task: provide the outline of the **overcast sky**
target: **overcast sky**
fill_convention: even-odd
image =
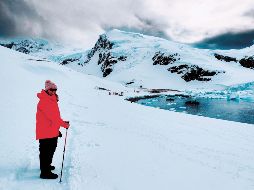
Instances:
[[[0,0],[0,36],[25,36],[40,37],[63,42],[80,44],[85,48],[93,46],[99,35],[110,29],[115,28],[138,32],[161,37],[184,43],[195,43],[198,47],[219,48],[239,48],[249,46],[253,44],[254,36],[254,0],[155,0]]]

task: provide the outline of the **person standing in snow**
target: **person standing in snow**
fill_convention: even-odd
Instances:
[[[40,155],[39,153],[40,163],[40,169],[41,171],[40,178],[45,179],[54,179],[58,178],[58,175],[50,172],[56,168],[51,165],[53,157],[55,151],[57,146],[57,142],[58,138],[61,134],[59,130],[60,126],[61,126],[67,129],[69,128],[69,121],[65,121],[61,118],[59,109],[58,104],[58,96],[56,93],[57,87],[54,83],[49,80],[46,80],[45,85],[45,90],[41,90],[41,92],[37,94],[39,101],[37,106],[36,121],[36,140],[39,140],[39,147]]]

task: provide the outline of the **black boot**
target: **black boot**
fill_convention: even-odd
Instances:
[[[55,166],[50,165],[50,170],[55,170]]]
[[[40,177],[40,178],[45,179],[57,179],[58,177],[58,175],[51,172],[51,171],[49,172],[41,172]]]

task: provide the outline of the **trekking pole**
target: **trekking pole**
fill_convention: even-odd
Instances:
[[[60,183],[62,182],[61,178],[62,180],[62,173],[64,160],[65,156],[64,158],[65,153],[66,143],[67,137],[67,133],[68,129],[67,127],[66,132],[65,141],[63,153],[63,157],[61,171],[59,184]]]

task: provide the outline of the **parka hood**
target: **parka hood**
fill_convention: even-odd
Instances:
[[[45,98],[46,99],[56,100],[56,96],[54,95],[51,96],[47,94],[45,90],[42,89],[40,93],[37,93],[37,96],[40,100]]]

